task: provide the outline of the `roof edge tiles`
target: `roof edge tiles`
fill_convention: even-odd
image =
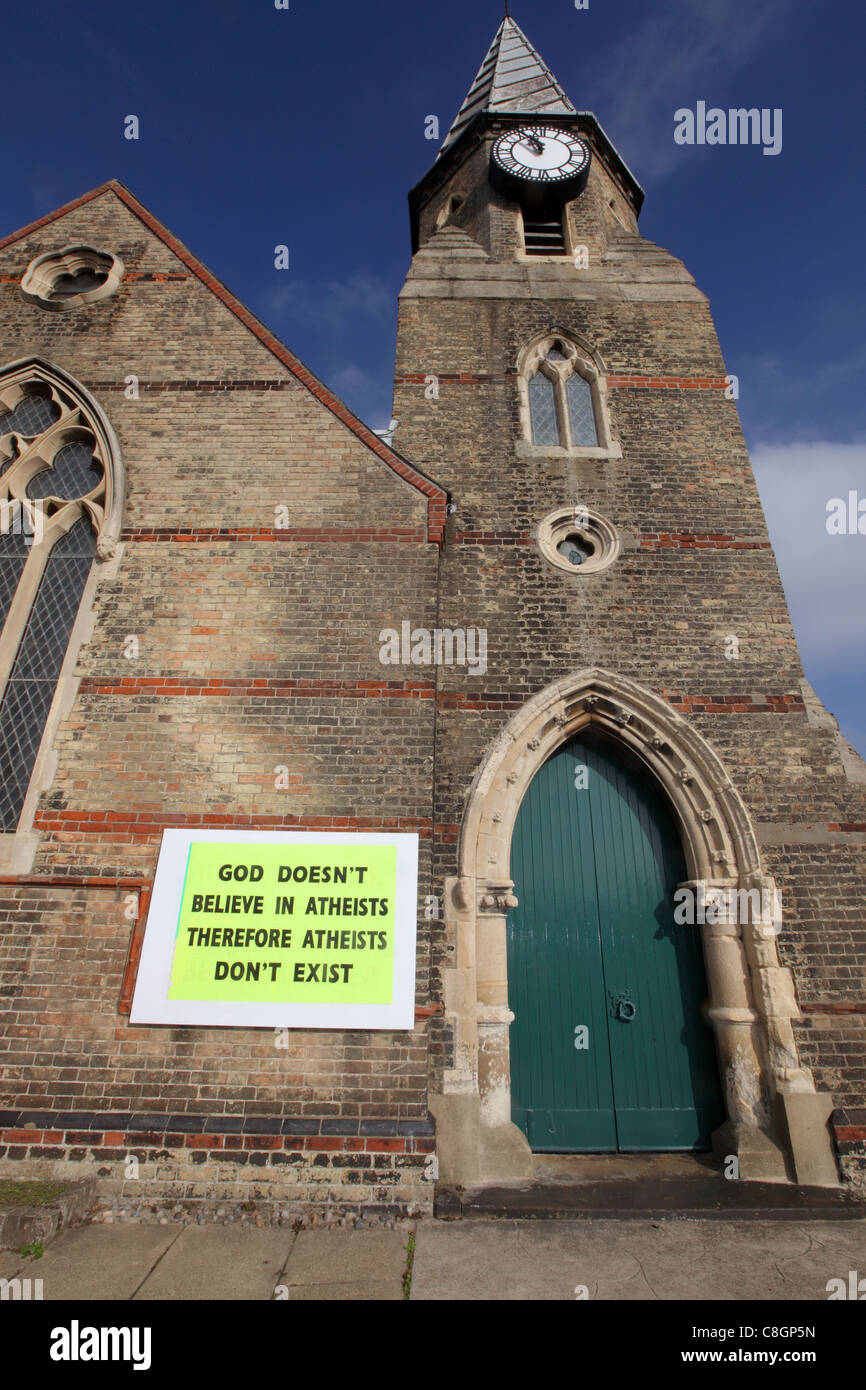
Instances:
[[[480,111],[519,113],[538,115],[576,115],[575,108],[559,83],[536,50],[513,19],[507,16],[502,22],[471,87],[441,147],[440,156],[455,142]]]

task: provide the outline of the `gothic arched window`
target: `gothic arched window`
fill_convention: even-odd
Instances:
[[[519,372],[523,429],[527,443],[534,449],[562,449],[566,451],[616,457],[622,455],[619,446],[610,442],[606,418],[603,381],[593,356],[566,336],[554,333],[536,341],[523,351]]]
[[[531,442],[536,445],[548,445],[567,448],[584,446],[598,447],[598,438],[591,384],[581,373],[582,362],[574,345],[555,340],[542,353],[534,354],[533,371],[528,380],[531,426]]]
[[[80,605],[95,556],[105,560],[113,553],[119,531],[122,494],[119,453],[112,430],[90,395],[63,372],[34,360],[0,370],[0,834],[15,833],[19,824]]]

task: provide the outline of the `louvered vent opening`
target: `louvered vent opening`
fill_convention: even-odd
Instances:
[[[567,250],[561,221],[531,221],[524,219],[525,249],[527,255],[565,255]]]

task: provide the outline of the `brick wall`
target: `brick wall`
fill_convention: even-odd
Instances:
[[[5,1018],[1,1043],[0,1172],[33,1173],[50,1161],[98,1173],[106,1189],[140,1195],[291,1197],[298,1204],[425,1206],[432,1191],[422,1169],[434,1135],[426,1104],[427,1020],[423,1008],[412,1033],[133,1028],[119,1006],[132,931],[128,880],[149,884],[165,825],[417,830],[421,837],[421,895],[429,893],[432,810],[432,688],[422,672],[396,672],[379,664],[379,632],[408,616],[417,624],[435,626],[437,555],[430,510],[445,514],[442,495],[403,475],[307,387],[114,190],[108,190],[0,250],[0,296],[6,361],[35,354],[66,370],[93,392],[118,434],[126,470],[127,496],[119,564],[96,588],[94,633],[78,655],[78,694],[56,737],[57,772],[35,815],[41,844],[29,876],[0,884],[0,960]],[[119,253],[127,271],[117,295],[86,308],[56,314],[24,299],[17,283],[31,257],[78,240]],[[427,1004],[430,953],[422,915],[417,958],[418,1001]],[[140,399],[126,399],[123,382],[131,372],[140,378]],[[136,1180],[123,1176],[130,1153],[141,1162]],[[288,766],[288,791],[274,787],[277,767]],[[124,656],[130,634],[139,640],[136,660]]]

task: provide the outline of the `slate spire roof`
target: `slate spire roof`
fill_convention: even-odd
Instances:
[[[476,115],[483,111],[523,113],[535,115],[552,115],[575,114],[575,108],[536,50],[513,19],[507,16],[501,24],[471,88],[440,150],[440,155],[456,141]]]

